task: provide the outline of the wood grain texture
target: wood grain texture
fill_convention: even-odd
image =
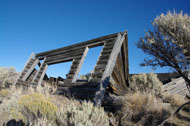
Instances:
[[[106,39],[108,40],[113,39],[118,36],[116,35],[119,33],[114,33],[116,34],[113,34],[97,38],[90,40],[80,43],[72,45],[65,47],[60,48],[48,51],[36,54],[36,57],[43,57],[49,54],[54,53],[59,51],[64,50],[71,48],[82,46],[86,46],[90,45],[88,46],[93,47],[98,46],[104,43]]]
[[[25,75],[23,76],[22,80],[25,81],[26,81],[26,80],[30,75],[34,69],[35,67],[39,62],[39,60],[37,58],[35,61],[27,71]],[[30,62],[29,61],[29,63],[30,63]]]
[[[111,75],[115,82],[115,87],[117,87],[117,90],[121,95],[122,91],[120,88],[126,87],[124,86],[128,84],[128,71],[129,73],[128,64],[128,49],[127,32],[121,32],[119,33],[113,34],[94,39],[86,41],[85,42],[72,45],[65,47],[52,50],[36,54],[36,55],[33,54],[25,66],[21,75],[20,74],[20,78],[24,78],[25,81],[22,80],[18,82],[18,85],[22,83],[34,85],[41,84],[44,78],[47,69],[49,65],[66,62],[72,61],[72,64],[70,68],[69,72],[66,77],[66,79],[61,82],[57,90],[60,94],[68,94],[68,96],[77,98],[82,99],[89,99],[94,100],[96,105],[101,105],[107,86],[108,86]],[[90,79],[84,82],[80,82],[77,79],[80,70],[86,56],[88,52],[89,48],[97,47],[103,45],[103,49],[102,49],[93,71],[91,74]],[[36,56],[38,60],[44,60],[40,66],[39,70],[34,72],[33,68],[37,62],[33,58]],[[26,82],[27,78],[30,74],[29,73],[33,74],[30,80],[32,82]]]
[[[107,87],[109,82],[110,76],[112,73],[113,69],[114,69],[118,54],[119,54],[121,47],[125,38],[125,34],[123,35],[122,35],[119,33],[118,35],[112,51],[110,55],[110,57],[106,66],[105,70],[101,79],[100,84],[98,91],[97,91],[95,96],[94,101],[97,106],[100,106],[103,100],[105,92],[106,92],[106,87]]]

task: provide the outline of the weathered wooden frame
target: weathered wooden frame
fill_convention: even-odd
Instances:
[[[101,52],[98,60],[91,76],[89,82],[82,84],[87,84],[87,83],[91,85],[96,84],[96,89],[95,93],[94,100],[97,105],[100,105],[104,97],[105,92],[108,85],[110,77],[114,80],[114,84],[111,85],[115,88],[122,87],[124,90],[128,85],[128,78],[129,74],[128,63],[128,40],[127,31],[113,34],[94,39],[84,42],[65,47],[44,52],[36,54],[37,55],[32,54],[24,68],[18,80],[17,79],[17,84],[22,82],[26,82],[27,80],[32,74],[36,65],[40,60],[44,60],[39,69],[33,76],[32,81],[27,83],[40,85],[45,75],[45,73],[49,65],[71,61],[72,61],[72,64],[63,85],[60,87],[59,91],[63,91],[67,86],[76,86],[82,83],[77,82],[77,78],[80,71],[81,67],[88,52],[89,48],[100,46],[104,46]],[[115,92],[122,95],[122,90]]]

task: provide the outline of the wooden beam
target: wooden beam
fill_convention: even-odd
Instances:
[[[121,49],[123,59],[124,73],[126,82],[126,86],[129,86],[129,81],[128,83],[129,75],[129,70],[128,55],[128,35],[126,31],[125,40],[122,46],[122,51]]]
[[[64,56],[62,55],[67,56],[71,54],[75,54],[74,53],[76,54],[78,52],[83,52],[86,46],[80,46],[78,47],[68,48],[68,49],[57,51],[59,52],[54,52],[50,53],[47,55],[40,57],[38,57],[40,60],[44,58],[45,57],[50,58],[51,57]]]
[[[117,68],[120,75],[120,77],[122,81],[121,85],[125,85],[126,84],[125,79],[124,69],[123,64],[123,59],[121,54],[120,52],[117,58],[116,65],[115,65]]]
[[[119,83],[120,84],[124,83],[124,76],[121,74],[123,74],[121,70],[120,69],[121,63],[120,65],[119,57],[118,55],[117,60],[115,66],[112,73],[115,73],[115,77],[116,76]]]
[[[36,75],[35,73],[33,80],[32,81],[33,84],[35,80],[36,79],[38,74],[42,67],[45,62],[46,58],[43,60],[43,62],[40,67],[38,71],[37,69]]]
[[[37,58],[35,61],[27,72],[23,77],[22,80],[25,81],[26,81],[26,80],[31,74],[35,67],[39,62],[39,60]]]
[[[59,63],[67,62],[71,61],[76,58],[80,57],[82,56],[74,56],[76,57],[71,57],[67,58],[59,59],[46,62],[48,65],[51,65]]]
[[[106,92],[106,87],[107,87],[109,82],[110,76],[112,73],[113,69],[114,69],[118,54],[119,54],[121,47],[125,38],[125,36],[126,32],[125,31],[123,35],[122,35],[119,33],[115,43],[109,59],[104,72],[102,78],[100,82],[99,90],[96,93],[94,100],[95,105],[100,106],[103,100],[105,92]]]
[[[105,36],[90,40],[80,43],[73,45],[72,45],[65,47],[61,48],[48,51],[36,54],[36,57],[43,57],[51,53],[57,52],[63,50],[71,48],[86,45],[84,46],[90,45],[90,47],[93,47],[98,45],[101,43],[104,43],[106,40],[107,38],[109,40],[114,38],[117,37],[118,33],[114,33],[116,34],[113,34]],[[100,43],[98,43],[99,41]]]
[[[46,73],[45,74],[44,79],[46,80],[50,80],[49,79]],[[39,68],[41,65],[40,61],[38,64]]]
[[[23,69],[24,71],[24,69],[31,60],[31,58],[32,60],[34,56],[35,58],[35,54],[32,52],[24,67]]]
[[[53,61],[59,59],[63,59],[73,57],[82,56],[84,51],[85,50],[81,51],[75,52],[73,53],[71,50],[70,54],[66,54],[51,56],[52,57],[48,56],[47,57],[46,62]]]
[[[72,82],[76,82],[77,78],[83,63],[86,56],[88,52],[89,48],[87,47],[86,47],[82,57],[80,61],[77,69],[73,78]]]
[[[46,72],[48,67],[48,65],[46,64],[42,74],[39,80],[38,85],[41,85],[42,82]]]

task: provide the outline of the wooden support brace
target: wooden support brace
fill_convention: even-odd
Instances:
[[[32,81],[33,84],[34,82],[37,77],[37,76],[43,65],[45,63],[46,57],[45,57],[42,64],[41,65],[39,69],[36,73]]]
[[[121,47],[125,38],[125,35],[126,33],[123,34],[123,36],[119,33],[115,43],[109,59],[104,72],[102,78],[100,82],[99,89],[96,93],[95,96],[94,101],[95,105],[100,106],[101,106],[102,100],[103,102],[104,95],[106,91],[106,87],[107,87],[109,82],[110,76],[111,75],[115,65],[117,58],[118,55],[121,49]]]
[[[22,80],[25,81],[26,81],[26,80],[31,74],[35,67],[39,62],[39,60],[37,58],[35,61],[27,72],[24,76]]]
[[[46,64],[42,74],[39,80],[38,85],[41,85],[42,82],[46,72],[48,67],[48,65]]]
[[[86,47],[83,54],[81,59],[78,65],[77,69],[73,78],[72,83],[75,82],[76,82],[77,78],[83,63],[86,56],[89,50],[89,49],[90,48]]]

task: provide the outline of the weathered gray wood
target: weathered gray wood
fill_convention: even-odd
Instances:
[[[36,54],[36,57],[43,57],[51,53],[53,53],[63,50],[75,47],[83,46],[84,44],[86,46],[91,45],[89,46],[90,48],[93,47],[97,46],[97,43],[98,43],[98,45],[101,43],[102,43],[103,44],[106,40],[107,38],[109,40],[115,38],[116,37],[118,33],[114,33],[116,34],[110,34],[112,35],[105,36],[90,40],[86,41],[82,43],[77,43],[79,44],[72,45],[65,47],[61,48],[48,51]],[[101,42],[99,44],[98,42]]]
[[[37,82],[38,82],[39,78],[38,77],[42,69],[43,69],[45,68],[43,68],[44,66],[44,65],[46,58],[43,60],[43,62],[40,67],[39,69],[35,75],[32,81],[32,83]]]
[[[82,56],[81,56],[77,58],[75,58],[74,57],[73,62],[71,66],[71,69],[77,69],[79,63],[80,63]]]
[[[58,59],[63,59],[73,57],[82,56],[84,51],[84,50],[81,52],[82,51],[78,52],[73,52],[75,53],[70,52],[70,54],[57,55],[55,56],[47,57],[46,63],[47,62],[49,62],[50,60],[50,62],[55,60]]]
[[[45,67],[42,74],[41,75],[39,80],[38,85],[41,85],[42,82],[44,77],[47,70],[48,66],[49,65],[45,64]]]
[[[77,71],[78,66],[81,60],[82,56],[81,56],[78,58],[73,59],[71,67],[68,74],[67,74],[65,82],[71,83],[76,71]]]
[[[122,82],[121,84],[120,82],[120,85],[124,84],[125,85],[126,84],[125,80],[125,76],[124,71],[123,64],[122,60],[123,61],[121,53],[119,53],[119,54],[116,61],[115,67],[114,70],[116,68],[118,72],[119,76],[120,74],[120,78]]]
[[[36,55],[33,53],[32,53],[29,58],[25,64],[25,65],[22,71],[19,76],[19,80],[20,78],[21,80],[27,71],[27,68],[26,68],[28,65],[30,61],[31,63],[32,58]]]
[[[31,66],[23,77],[22,80],[25,81],[26,81],[26,80],[31,74],[35,67],[39,62],[39,61],[40,60],[36,59],[32,66]]]
[[[106,66],[102,79],[103,80],[108,76],[110,76],[114,68],[117,58],[116,58],[118,55],[120,51],[122,45],[125,38],[125,35],[124,37],[125,34],[121,37],[121,34],[118,34],[118,36],[116,40],[115,44],[112,51],[110,55],[110,57]]]
[[[113,49],[113,46],[111,45],[107,46],[105,46],[104,50],[108,50]]]
[[[112,73],[112,77],[116,85],[118,85],[120,83],[119,80],[118,74],[115,72],[115,68]]]
[[[23,69],[24,71],[24,69],[33,58],[34,56],[35,58],[35,53],[34,55],[33,51],[26,63]]]
[[[103,59],[101,60],[100,60],[96,63],[99,64],[107,64],[108,60],[109,59]]]
[[[77,69],[70,69],[69,72],[69,74],[74,74],[75,73]],[[77,66],[78,66],[78,65],[77,64]],[[76,66],[76,68],[77,68],[77,67]]]
[[[16,86],[18,80],[23,78],[23,77],[27,71],[26,68],[26,67],[33,58],[34,56],[35,58],[35,54],[32,52],[29,58],[25,64],[23,69],[19,76],[19,77],[15,83]]]
[[[60,55],[67,55],[71,53],[79,52],[83,52],[86,46],[85,45],[83,46],[75,47],[64,50],[59,51],[54,53],[51,53],[45,56],[48,58],[49,57]]]
[[[100,54],[110,54],[112,50],[110,49],[109,50],[105,50]]]
[[[113,40],[112,42],[106,43],[105,46],[109,47],[114,45],[115,42]]]
[[[95,67],[96,71],[98,69],[105,69],[106,65],[107,64],[99,64]]]
[[[120,84],[123,83],[121,79],[120,75],[117,68],[115,67],[112,73],[112,77],[115,77],[113,78],[117,80],[113,80],[119,83],[116,84]]]
[[[60,59],[58,59],[46,62],[48,65],[56,64],[59,63],[67,62],[71,61],[76,58],[80,57],[82,56],[77,56],[75,57],[71,57]]]
[[[86,48],[81,59],[79,65],[78,63],[78,67],[73,78],[72,82],[76,82],[77,78],[83,63],[86,56],[88,52],[89,48],[87,46]]]
[[[30,80],[34,82],[31,84],[41,84],[48,66],[53,64],[71,61],[73,61],[67,77],[59,86],[67,88],[66,89],[66,93],[67,93],[71,96],[77,97],[81,99],[89,99],[90,96],[92,100],[96,93],[96,97],[94,99],[94,100],[98,106],[101,102],[104,96],[105,90],[108,84],[111,73],[112,74],[117,82],[117,83],[116,87],[121,86],[118,84],[124,83],[125,79],[129,79],[123,74],[127,72],[127,67],[124,66],[128,63],[124,60],[129,57],[123,53],[126,53],[125,48],[128,47],[123,45],[121,50],[122,41],[126,33],[120,33],[118,34],[114,34],[102,37],[96,39],[73,45],[45,52],[39,53],[35,56],[39,59],[44,59],[46,56],[46,58],[43,62],[43,64],[41,65],[39,70],[34,73],[33,74],[34,78],[30,78]],[[95,67],[94,68],[93,73],[91,73],[90,81],[86,81],[82,84],[79,80],[77,81],[78,74],[82,65],[89,48],[98,47],[96,46],[101,46],[104,45],[103,49],[102,49]],[[22,77],[25,77],[24,76],[33,63],[27,65],[29,66],[26,66]],[[60,93],[63,93],[65,89],[58,88],[58,91],[60,91]],[[122,55],[120,59],[118,57],[118,50]],[[81,87],[77,84],[86,85],[86,87]],[[95,84],[100,86],[98,87],[90,87],[94,85]],[[95,93],[93,93],[97,90],[99,90]],[[119,89],[118,92],[122,92]],[[88,93],[89,97],[87,96]]]
[[[120,51],[122,45],[125,38],[125,36],[126,32],[122,37],[121,34],[118,34],[118,36],[115,43],[109,59],[104,72],[100,82],[99,90],[97,91],[95,96],[94,101],[96,105],[100,106],[103,100],[106,89],[107,86],[109,82],[110,76],[111,75],[115,65],[117,58],[116,58],[118,55]]]
[[[49,55],[42,56],[37,57],[41,60],[42,59],[46,56],[47,58],[52,57],[54,57],[62,55],[66,55],[66,56],[71,54],[72,53],[79,52],[77,53],[82,52],[83,52],[86,46],[90,48],[91,48],[103,45],[106,41],[100,41],[102,42],[98,42],[94,44],[95,43],[91,44],[84,45],[81,43],[82,44],[76,47],[73,47],[61,50],[57,52],[53,52],[48,54]]]
[[[128,36],[127,31],[125,37],[126,35],[125,40],[125,42],[124,40],[121,50],[122,50],[121,53],[122,51],[123,61],[124,73],[126,84],[128,87],[129,85],[128,79],[129,77],[129,70],[128,55],[128,38],[127,40]]]
[[[118,55],[117,60],[114,68],[112,74],[112,78],[113,78],[115,83],[111,83],[111,87],[113,87],[113,89],[116,89],[112,91],[114,92],[114,93],[118,95],[124,95],[126,92],[127,84],[126,86],[126,81],[125,79],[123,66],[122,61],[123,60],[121,55],[119,53],[119,57]]]
[[[105,59],[109,58],[110,54],[111,53],[106,53],[108,54],[101,54],[100,59],[101,61],[101,57],[103,59]]]
[[[93,72],[91,76],[94,78],[101,78],[103,74],[103,72],[94,72],[94,74]]]

